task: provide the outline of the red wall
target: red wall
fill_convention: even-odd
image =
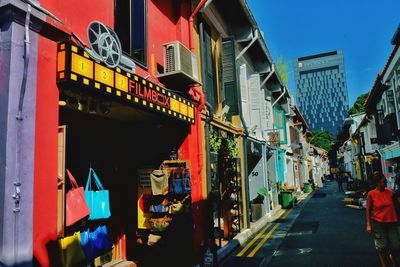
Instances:
[[[46,246],[52,240],[56,240],[57,200],[57,174],[58,90],[56,84],[56,43],[40,36],[38,51],[39,51],[37,85],[37,102],[35,152],[34,216],[33,227],[33,248],[34,256],[41,266],[49,266],[49,259]],[[137,67],[137,74],[146,77],[149,73],[156,74],[157,63],[163,66],[163,43],[179,40],[187,47],[189,42],[188,29],[188,18],[190,14],[190,4],[179,1],[179,6],[174,5],[174,0],[148,0],[148,71]],[[50,23],[69,33],[73,32],[87,43],[86,29],[91,21],[97,20],[113,28],[114,22],[114,1],[106,0],[91,1],[87,0],[71,0],[67,1],[51,0],[42,0],[40,5],[50,11],[62,21],[64,25],[52,22],[48,19]],[[201,178],[197,149],[201,128],[192,126],[190,135],[186,139],[181,148],[181,158],[190,160],[192,164],[192,175],[195,228],[195,247],[197,256],[201,235],[201,209],[197,207],[201,199]],[[157,82],[157,77],[151,76],[147,79]]]
[[[57,205],[57,143],[58,121],[58,90],[55,83],[55,69],[56,47],[55,43],[43,38],[39,38],[39,46],[37,90],[35,148],[34,195],[33,234],[33,253],[35,258],[39,261],[40,265],[45,266],[49,265],[46,246],[49,241],[56,239]]]
[[[41,266],[49,266],[50,262],[47,247],[51,242],[57,239],[56,233],[57,213],[57,166],[58,162],[57,157],[58,135],[58,90],[56,84],[56,43],[40,36],[38,49],[37,96],[36,127],[35,140],[35,163],[34,206],[33,231],[33,255]],[[54,25],[67,32],[73,32],[86,42],[86,27],[93,20],[98,20],[103,22],[108,25],[113,26],[114,17],[113,12],[113,1],[99,0],[95,2],[91,1],[83,1],[71,0],[67,1],[49,0],[42,0],[40,5],[50,11],[65,23],[63,25],[51,22]]]

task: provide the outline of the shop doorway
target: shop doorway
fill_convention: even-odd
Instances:
[[[60,173],[65,173],[65,169],[69,169],[73,174],[79,186],[85,186],[88,178],[89,168],[93,168],[97,174],[104,188],[109,191],[109,197],[111,217],[107,219],[89,221],[85,219],[70,227],[59,227],[64,230],[66,236],[72,234],[77,231],[92,230],[101,225],[106,225],[110,240],[114,245],[114,249],[105,254],[102,260],[105,262],[119,258],[138,261],[143,266],[155,266],[175,254],[180,256],[183,263],[191,262],[192,244],[192,234],[185,232],[182,236],[178,232],[173,238],[180,240],[181,251],[173,251],[171,246],[169,250],[164,248],[148,247],[146,239],[141,239],[143,233],[138,230],[138,170],[145,169],[158,169],[163,161],[170,158],[172,152],[179,153],[179,148],[188,134],[190,129],[188,124],[135,108],[127,107],[114,102],[105,104],[102,108],[97,107],[91,113],[89,106],[92,100],[88,99],[84,106],[74,105],[73,101],[67,107],[60,107],[59,116],[59,124],[63,134],[64,149],[60,156],[59,162],[65,162],[65,168],[59,163]],[[65,181],[65,194],[71,187],[70,182]],[[192,232],[193,227],[188,221],[188,227]],[[153,257],[154,253],[158,253],[159,257]]]

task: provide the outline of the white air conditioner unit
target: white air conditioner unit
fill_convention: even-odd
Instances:
[[[195,55],[191,51],[178,41],[174,41],[163,45],[164,49],[164,73],[159,74],[158,76],[163,82],[167,84],[169,83],[176,84],[176,82],[187,84],[199,83],[198,78],[197,60]]]

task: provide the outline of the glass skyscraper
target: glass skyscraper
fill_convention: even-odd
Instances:
[[[349,108],[348,99],[348,95],[344,65],[344,61],[343,54],[341,50],[323,53],[301,57],[296,59],[294,63],[295,81],[296,85],[297,101],[300,110],[309,124],[311,130],[325,130],[331,133],[335,137],[343,123]]]

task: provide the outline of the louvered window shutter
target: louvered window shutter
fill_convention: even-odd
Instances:
[[[241,94],[241,98],[242,102],[248,102],[248,94],[247,77],[247,68],[245,64],[244,64],[240,66],[240,82]]]
[[[248,100],[249,99],[248,95],[249,95],[247,80],[247,66],[244,64],[240,66],[240,85],[241,95],[242,109],[243,115],[246,125],[250,125],[250,104]]]
[[[261,109],[260,100],[260,78],[259,74],[252,74],[248,82],[250,97],[250,113],[251,125],[248,127],[253,127],[256,125],[258,126],[257,131],[259,131],[261,126],[261,120],[260,113]]]
[[[212,107],[215,111],[216,103],[215,91],[214,82],[214,70],[212,58],[212,53],[211,46],[212,48],[211,35],[211,31],[208,26],[204,23],[202,46],[202,66],[204,75],[203,80],[204,85],[203,87],[205,91],[206,95],[206,100]]]
[[[233,115],[239,114],[237,84],[236,76],[235,53],[235,46],[234,37],[224,38],[222,41],[222,71],[223,87],[225,95],[225,104],[229,106],[229,111],[226,117],[230,118]]]

